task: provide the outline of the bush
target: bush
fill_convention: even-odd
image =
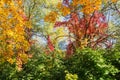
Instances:
[[[77,49],[75,54],[72,57],[65,61],[65,64],[69,72],[73,74],[76,73],[78,75],[79,79],[80,80],[113,80],[115,79],[115,75],[119,72],[118,68],[114,65],[112,63],[111,59],[114,59],[114,57],[111,57],[112,55],[108,53],[105,52],[107,51],[103,50],[94,50],[87,48],[82,50],[78,49]],[[109,59],[108,56],[105,56],[106,54],[109,54]],[[115,54],[117,54],[116,52]]]
[[[106,50],[106,54],[104,54],[104,56],[106,59],[106,61],[113,65],[120,71],[120,46],[118,42],[113,49],[110,49]],[[118,73],[116,73],[114,77],[118,80],[120,79],[120,72]]]
[[[58,51],[55,51],[47,55],[43,52],[40,51],[42,50],[35,50],[35,55],[34,53],[33,58],[28,60],[28,63],[24,64],[23,66],[23,70],[21,71],[17,71],[14,63],[13,65],[12,65],[7,62],[5,63],[1,63],[0,66],[0,79],[3,80],[118,80],[120,79],[119,74],[120,76],[119,70],[120,72],[120,66],[119,68],[120,62],[120,52],[119,46],[115,46],[115,48],[107,50],[93,50],[89,48],[82,49],[77,49],[73,56],[67,59],[61,56],[60,55]]]
[[[23,66],[23,69],[20,73],[19,71],[20,76],[22,76],[21,80],[22,79],[27,80],[32,80],[30,79],[35,80],[64,80],[65,78],[65,72],[64,74],[65,66],[63,60],[63,59],[58,53],[58,51],[52,52],[48,54],[50,55],[47,55],[47,54],[43,52],[43,54],[40,50],[36,50],[36,52],[32,59],[29,60],[28,63]]]

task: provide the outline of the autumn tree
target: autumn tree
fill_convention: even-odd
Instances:
[[[57,9],[50,12],[44,19],[46,22],[53,23],[55,28],[60,27],[67,27],[69,31],[68,33],[69,33],[68,37],[69,43],[67,47],[67,53],[68,55],[73,54],[73,53],[76,48],[80,48],[89,47],[94,49],[98,47],[105,47],[107,48],[111,46],[111,44],[112,43],[108,42],[108,37],[112,35],[111,34],[107,34],[108,26],[108,22],[106,18],[106,16],[102,10],[106,7],[107,3],[115,4],[118,1],[114,0],[111,1],[107,0],[75,0],[69,1],[71,0],[64,0],[60,2],[59,2],[56,7]],[[61,17],[59,16],[64,17],[64,21],[60,20],[58,22],[57,18]]]
[[[32,28],[31,25],[30,21],[29,20],[24,11],[23,6],[23,1],[21,0],[1,0],[0,3],[0,62],[3,63],[7,61],[12,64],[15,63],[16,63],[18,71],[19,70],[22,68],[22,64],[26,63],[27,61],[30,48],[31,44],[29,43],[31,42],[30,39],[31,34],[29,30]]]

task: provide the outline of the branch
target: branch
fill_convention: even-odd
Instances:
[[[114,6],[118,13],[120,14],[120,12],[116,5],[114,3]]]

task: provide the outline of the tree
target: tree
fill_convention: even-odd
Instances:
[[[94,49],[94,48],[106,46],[106,47],[109,45],[105,45],[107,40],[110,35],[108,34],[107,33],[108,25],[105,14],[101,11],[102,9],[102,5],[105,7],[106,2],[114,3],[117,1],[109,1],[109,0],[105,2],[104,0],[85,0],[87,1],[81,0],[73,0],[71,1],[67,0],[63,0],[63,2],[59,2],[57,6],[56,5],[57,9],[58,10],[54,10],[49,13],[45,18],[44,20],[47,22],[53,23],[56,25],[53,27],[67,27],[69,31],[69,37],[68,35],[69,43],[69,44],[67,48],[67,52],[69,55],[73,53],[75,49],[75,48],[79,48],[90,47]],[[65,20],[63,21],[57,21],[58,15],[59,15],[65,18]],[[75,39],[72,42],[71,38]]]
[[[7,61],[12,64],[15,62],[18,68],[18,70],[21,69],[23,64],[27,62],[29,52],[31,44],[30,43],[30,39],[31,33],[28,31],[32,28],[30,22],[28,18],[24,12],[22,4],[24,3],[20,0],[21,1],[15,0],[1,0],[0,3],[0,59],[1,63],[3,63]]]

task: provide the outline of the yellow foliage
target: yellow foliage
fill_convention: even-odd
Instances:
[[[26,63],[28,59],[28,55],[24,53],[20,53],[19,56],[21,60],[25,63]]]
[[[73,0],[72,2],[72,6],[76,6],[82,2],[81,0]]]
[[[62,3],[60,2],[58,2],[57,7],[59,9],[63,8],[62,7]]]
[[[62,11],[62,15],[65,16],[69,14],[70,14],[70,8],[62,5],[63,4],[59,2],[57,5],[57,7],[60,11],[61,13]]]
[[[46,5],[49,6],[56,6],[58,2],[61,2],[63,0],[45,0]]]
[[[12,64],[16,61],[14,59],[10,58],[7,60],[10,64]]]
[[[65,6],[64,5],[61,9],[61,11],[64,17],[65,16],[67,15],[70,14],[70,8]]]
[[[80,4],[84,6],[83,7],[81,11],[85,14],[90,14],[94,12],[96,10],[100,10],[102,4],[102,0],[80,0]]]
[[[72,3],[69,5],[72,6],[73,8],[70,7],[70,8],[66,6],[62,5],[62,3],[59,2],[57,5],[57,8],[60,10],[60,12],[62,12],[64,17],[65,16],[71,13],[70,13],[74,7],[75,10],[77,6],[82,5],[82,10],[81,10],[84,14],[87,14],[87,15],[93,13],[95,10],[100,10],[102,3],[103,0],[72,0]],[[114,2],[115,0],[113,0]],[[71,8],[71,9],[70,9]]]
[[[116,2],[118,1],[116,0],[111,0],[111,2],[115,3]]]
[[[26,63],[28,58],[26,52],[29,51],[30,47],[30,45],[29,40],[25,37],[29,37],[28,32],[26,34],[27,29],[31,29],[32,28],[31,23],[25,14],[23,9],[21,8],[23,3],[22,4],[22,0],[1,0],[0,3],[0,45],[2,45],[4,46],[0,46],[0,55],[4,57],[0,58],[0,61],[4,59],[6,61],[7,61],[12,64],[13,64],[15,61],[17,65],[17,61],[18,59],[20,63],[20,59],[18,58],[22,58],[21,66],[24,63]],[[22,54],[18,54],[21,53],[22,50]]]
[[[58,13],[54,11],[50,12],[49,14],[45,16],[44,20],[47,22],[49,22],[54,23],[56,20]]]

